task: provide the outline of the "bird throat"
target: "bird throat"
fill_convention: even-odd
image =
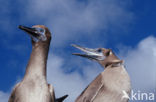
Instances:
[[[49,45],[43,44],[39,44],[34,46],[33,45],[32,52],[30,58],[30,59],[27,66],[26,71],[24,78],[45,78],[46,80],[46,70],[47,60],[49,48]]]

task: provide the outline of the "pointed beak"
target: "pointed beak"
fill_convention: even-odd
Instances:
[[[38,37],[39,35],[36,30],[35,28],[26,27],[26,26],[19,25],[19,29],[20,29],[26,32],[30,35],[34,37]]]
[[[85,54],[76,53],[72,53],[72,55],[75,55],[87,58],[93,60],[104,60],[105,58],[105,57],[102,52],[102,51],[97,50],[99,49],[94,49],[86,48],[73,44],[72,45],[72,46],[84,52]]]

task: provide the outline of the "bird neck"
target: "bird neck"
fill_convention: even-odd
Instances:
[[[108,57],[102,61],[98,62],[102,65],[102,67],[106,68],[106,67],[111,65],[112,66],[116,66],[123,63],[123,60],[121,60],[116,56],[114,54]]]
[[[36,43],[38,44],[34,44],[32,49],[32,53],[31,54],[30,59],[27,66],[26,71],[24,78],[32,78],[30,79],[37,78],[42,78],[46,79],[46,75],[47,77],[46,72],[47,60],[49,48],[49,44],[43,43]]]

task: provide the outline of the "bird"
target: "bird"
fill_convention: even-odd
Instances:
[[[63,96],[57,99],[55,96],[54,87],[50,84],[47,83],[47,72],[46,74],[47,66],[47,61],[50,43],[51,41],[51,33],[48,28],[43,25],[35,25],[31,27],[28,27],[20,25],[19,28],[20,29],[24,31],[31,37],[32,47],[32,51],[30,57],[30,58],[26,67],[26,71],[24,76],[21,82],[17,83],[13,89],[8,101],[9,102],[62,102],[68,95]]]
[[[72,44],[72,46],[84,52],[84,54],[77,53],[73,53],[73,55],[75,55],[90,59],[91,60],[98,62],[104,69],[104,71],[99,74],[84,90],[76,99],[75,102],[127,102],[129,101],[129,97],[131,90],[131,85],[130,78],[124,66],[124,61],[119,59],[111,49],[101,48],[92,49],[79,46],[79,45]]]

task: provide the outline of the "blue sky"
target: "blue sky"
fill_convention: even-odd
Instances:
[[[156,19],[156,6],[155,8],[156,0],[96,0],[32,0],[27,0],[23,1],[17,0],[11,1],[13,0],[0,0],[0,49],[1,51],[0,64],[2,67],[0,69],[0,81],[1,79],[0,88],[0,102],[8,102],[6,101],[14,85],[22,79],[25,71],[25,67],[29,59],[29,56],[31,52],[31,46],[30,37],[28,36],[22,31],[18,29],[18,25],[23,25],[30,26],[38,24],[46,25],[52,33],[52,41],[51,43],[48,61],[48,82],[54,85],[56,92],[56,96],[60,96],[67,93],[71,96],[65,102],[72,102],[76,96],[80,94],[83,89],[103,70],[100,65],[95,62],[89,61],[85,59],[70,55],[72,52],[76,52],[77,50],[71,47],[70,44],[76,44],[92,48],[96,48],[100,47],[111,48],[120,58],[125,60],[126,69],[130,75],[132,82],[133,89],[139,90],[143,92],[155,92],[156,86],[156,42]],[[63,87],[62,83],[66,83]]]

